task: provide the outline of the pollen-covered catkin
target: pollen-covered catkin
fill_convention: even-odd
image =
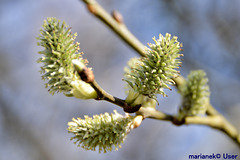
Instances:
[[[181,95],[182,95],[182,105],[180,106],[178,116],[180,119],[185,117],[188,116],[194,116],[198,114],[203,114],[206,112],[207,108],[207,103],[209,103],[209,99],[210,93],[208,84],[208,78],[206,77],[206,73],[202,70],[194,70],[196,71],[191,71],[184,85],[180,86],[179,90]]]
[[[160,34],[158,39],[153,38],[155,44],[148,43],[149,48],[146,47],[146,56],[138,59],[134,58],[128,64],[130,69],[125,69],[125,77],[124,79],[133,90],[137,93],[148,96],[148,97],[156,99],[156,95],[159,94],[166,96],[164,89],[172,89],[167,85],[173,85],[176,83],[171,79],[176,77],[180,74],[176,69],[180,67],[181,61],[179,58],[184,55],[180,54],[181,49],[181,44],[177,40],[176,36],[171,37],[168,33],[164,36]]]
[[[109,113],[102,114],[98,115],[94,115],[93,118],[86,116],[85,115],[85,119],[77,118],[78,119],[73,118],[72,120],[73,121],[68,123],[69,127],[68,129],[69,133],[73,133],[75,136],[71,138],[81,147],[87,150],[94,150],[94,152],[98,146],[100,152],[104,151],[104,153],[112,150],[115,145],[115,149],[116,151],[118,147],[122,147],[120,145],[125,139],[127,135],[133,127],[133,118],[129,116],[124,116],[120,114],[116,111],[114,111],[114,114],[109,115]]]
[[[47,89],[49,87],[49,92],[53,94],[57,92],[62,92],[66,95],[70,96],[75,96],[76,98],[85,99],[96,98],[97,94],[93,88],[88,84],[81,80],[80,76],[78,74],[77,70],[81,70],[85,67],[87,60],[82,59],[82,53],[79,52],[80,48],[79,47],[79,43],[75,41],[77,35],[76,33],[72,35],[71,29],[64,23],[66,22],[61,22],[55,18],[48,18],[45,20],[41,30],[40,31],[40,35],[36,38],[39,40],[38,45],[44,47],[44,49],[38,53],[43,56],[36,61],[43,64],[40,71],[43,80],[47,81],[45,84]]]

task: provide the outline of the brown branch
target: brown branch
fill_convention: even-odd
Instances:
[[[240,135],[236,128],[230,123],[221,115],[217,112],[211,104],[208,104],[207,115],[206,117],[186,117],[183,121],[179,122],[174,116],[166,114],[152,108],[147,108],[141,107],[137,113],[144,116],[144,118],[153,118],[153,119],[170,121],[176,125],[180,125],[187,124],[185,125],[194,124],[205,125],[219,130],[223,132],[236,142],[240,148]],[[116,16],[112,16],[108,13],[94,0],[82,0],[87,6],[89,11],[98,18],[104,23],[122,39],[141,56],[145,56],[144,50],[144,46],[127,28],[123,23],[123,21],[116,18]],[[103,99],[122,107],[127,103],[123,100],[121,100],[107,93],[102,91],[96,86],[99,86],[95,82],[91,84],[96,91],[101,95],[100,99]],[[182,76],[173,79],[175,82],[177,88],[183,84],[185,80]]]
[[[140,109],[141,105],[131,106],[123,100],[113,96],[105,91],[99,86],[94,77],[93,71],[85,66],[83,69],[80,69],[76,67],[77,72],[81,79],[83,81],[90,84],[94,89],[97,93],[97,97],[96,100],[104,100],[112,103],[123,108],[125,112],[129,113],[133,113],[138,111]]]
[[[105,100],[109,102],[119,106],[123,108],[125,112],[129,113],[133,113],[138,111],[140,109],[141,105],[131,106],[123,100],[113,96],[102,89],[95,80],[94,81],[90,83],[93,88],[94,88],[98,95],[99,96],[95,99],[98,100]]]

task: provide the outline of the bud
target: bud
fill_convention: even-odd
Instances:
[[[123,16],[121,15],[122,14],[117,11],[115,9],[112,13],[112,17],[119,23],[122,24],[123,22]]]
[[[127,94],[128,94],[125,100],[126,103],[130,104],[134,102],[139,95],[139,93],[135,92],[132,88],[129,88],[128,92],[127,90]]]
[[[143,116],[141,115],[136,115],[138,116],[134,117],[133,122],[133,128],[136,128],[140,126],[143,120]]]
[[[75,69],[78,73],[82,72],[85,67],[86,67],[84,61],[82,60],[73,59],[72,62],[73,65]]]
[[[83,81],[79,80],[76,80],[71,82],[71,86],[74,88],[71,90],[72,95],[77,98],[82,99],[93,99],[97,98],[97,94],[95,90],[93,89],[91,85]]]

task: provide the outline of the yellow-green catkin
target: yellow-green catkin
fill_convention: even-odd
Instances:
[[[97,147],[101,153],[103,150],[105,154],[108,151],[112,151],[113,147],[115,147],[115,151],[116,150],[121,147],[121,145],[130,131],[133,127],[133,118],[129,116],[124,116],[120,114],[116,111],[115,110],[113,115],[108,113],[98,115],[94,115],[93,118],[86,116],[85,115],[85,119],[77,118],[78,119],[73,118],[71,122],[68,123],[69,127],[68,129],[69,133],[73,133],[75,135],[71,139],[75,141],[75,143],[79,145],[78,146],[83,148],[87,150],[91,150],[95,151]]]
[[[42,75],[42,79],[46,81],[45,85],[48,90],[51,94],[58,92],[62,92],[66,95],[76,96],[76,98],[85,99],[96,98],[97,95],[94,89],[88,84],[82,81],[76,70],[76,68],[79,70],[84,68],[87,61],[82,58],[82,53],[79,52],[80,48],[79,47],[79,43],[75,41],[77,34],[72,34],[71,29],[66,25],[64,21],[62,23],[55,18],[47,18],[41,28],[39,37],[37,37],[38,45],[44,47],[44,49],[38,53],[43,56],[36,61],[43,64],[40,71]]]
[[[148,43],[149,48],[146,47],[146,56],[138,59],[134,59],[129,62],[129,69],[125,69],[125,80],[132,89],[137,93],[156,99],[156,95],[159,94],[166,96],[164,89],[172,89],[167,85],[173,85],[176,83],[171,79],[176,77],[180,74],[176,69],[180,67],[181,62],[180,57],[184,55],[180,54],[181,51],[181,44],[177,40],[177,36],[170,37],[172,36],[168,33],[164,36],[160,34],[158,39],[156,41],[155,36],[153,39],[155,43],[154,44]]]
[[[56,92],[68,92],[73,88],[69,84],[74,77],[74,69],[72,64],[72,60],[75,59],[82,60],[79,46],[79,42],[74,42],[77,34],[72,35],[71,31],[65,23],[66,22],[61,22],[55,18],[47,18],[41,28],[39,37],[37,39],[39,40],[38,45],[44,47],[44,50],[38,53],[43,56],[36,61],[43,64],[40,72],[42,75],[42,79],[48,81],[45,86],[49,88],[49,92],[53,94]]]
[[[191,71],[184,85],[180,86],[180,93],[182,96],[182,104],[179,109],[178,117],[181,119],[188,116],[194,116],[198,114],[205,114],[205,113],[207,109],[207,104],[209,103],[209,99],[210,93],[208,84],[208,78],[206,77],[206,73],[202,70],[194,70],[196,71]]]

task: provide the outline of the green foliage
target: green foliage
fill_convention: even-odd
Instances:
[[[56,92],[62,92],[66,93],[72,90],[72,86],[69,84],[74,80],[75,80],[77,76],[74,71],[74,66],[73,68],[72,60],[78,60],[84,63],[83,59],[81,57],[81,53],[77,52],[80,50],[78,42],[74,43],[76,38],[77,34],[72,35],[70,28],[63,22],[61,25],[60,21],[55,18],[48,18],[45,20],[41,30],[40,29],[40,34],[37,39],[39,40],[38,45],[44,47],[44,50],[38,53],[44,55],[36,62],[43,63],[40,73],[42,74],[42,79],[48,81],[45,85],[49,88],[49,92],[53,94]]]
[[[137,59],[136,58],[132,60],[128,64],[131,69],[125,69],[125,80],[132,89],[137,93],[148,96],[148,97],[156,99],[156,94],[162,94],[163,96],[167,96],[164,92],[164,88],[170,89],[169,85],[173,85],[176,83],[171,79],[177,77],[180,73],[175,69],[180,67],[181,62],[179,58],[183,55],[178,53],[181,51],[181,44],[177,41],[177,37],[175,35],[171,40],[171,35],[167,33],[165,37],[160,34],[158,39],[153,38],[155,44],[147,44],[151,48],[146,48],[146,57],[144,57]]]
[[[194,116],[198,114],[203,114],[206,112],[210,94],[208,83],[208,78],[206,77],[206,73],[202,70],[194,70],[196,71],[191,71],[189,75],[188,74],[188,78],[184,85],[180,86],[180,93],[182,96],[183,97],[182,104],[179,110],[179,115],[178,115],[180,119],[187,116]]]
[[[72,133],[76,136],[72,137],[78,145],[87,150],[96,150],[96,147],[99,147],[99,152],[104,151],[104,154],[107,150],[111,151],[113,146],[115,146],[115,150],[117,150],[117,147],[121,147],[120,143],[123,143],[127,135],[130,131],[132,128],[133,120],[131,117],[127,116],[125,117],[114,111],[114,114],[109,115],[108,113],[98,115],[94,115],[92,119],[91,117],[85,116],[85,119],[77,118],[78,119],[73,118],[72,120],[73,121],[68,123],[69,127],[68,129],[69,133]]]

